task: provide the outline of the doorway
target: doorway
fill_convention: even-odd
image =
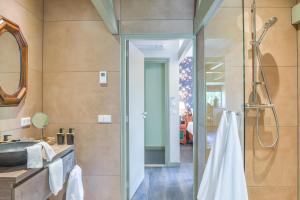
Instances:
[[[193,52],[194,37],[172,38],[148,38],[144,36],[122,36],[122,66],[121,71],[123,87],[121,91],[122,99],[122,128],[121,132],[122,164],[122,199],[126,200],[147,199],[192,199],[196,196],[194,188],[197,183],[197,170],[198,166],[197,161],[197,156],[192,145],[193,141],[182,148],[180,144],[180,137],[181,117],[179,114],[179,67],[182,54],[186,53],[186,40],[190,41],[192,52]],[[195,131],[194,136],[194,144],[197,145],[197,132]],[[181,164],[182,160],[186,161],[189,160],[189,165]],[[196,130],[191,122],[190,128]],[[186,157],[187,154],[188,159],[181,159]],[[193,77],[195,68],[193,68]],[[183,175],[183,172],[189,172]],[[194,86],[195,79],[192,83]]]
[[[145,166],[162,166],[166,164],[166,160],[167,154],[166,149],[166,142],[169,137],[167,125],[169,121],[167,106],[168,108],[167,96],[168,86],[169,88],[168,81],[167,73],[168,63],[168,59],[153,59],[149,58],[145,60],[144,64],[145,84],[145,110],[146,114],[145,121]]]

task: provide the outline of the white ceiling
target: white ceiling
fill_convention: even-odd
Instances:
[[[132,41],[135,46],[143,52],[156,51],[163,51],[173,53],[177,53],[179,49],[179,40],[134,40]]]

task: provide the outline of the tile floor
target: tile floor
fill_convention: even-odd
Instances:
[[[192,145],[181,145],[181,163],[179,167],[161,168],[145,168],[145,177],[144,181],[139,188],[132,199],[133,200],[193,200],[193,150]]]

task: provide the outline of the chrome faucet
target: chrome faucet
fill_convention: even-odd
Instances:
[[[3,135],[3,140],[4,142],[8,142],[9,141],[9,137],[13,135]]]

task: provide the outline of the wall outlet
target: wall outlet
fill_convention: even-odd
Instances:
[[[110,115],[98,115],[98,123],[103,124],[108,124],[112,123],[112,116]]]
[[[24,117],[23,119],[22,117],[20,123],[21,127],[26,127],[31,125],[31,118],[29,117]]]

